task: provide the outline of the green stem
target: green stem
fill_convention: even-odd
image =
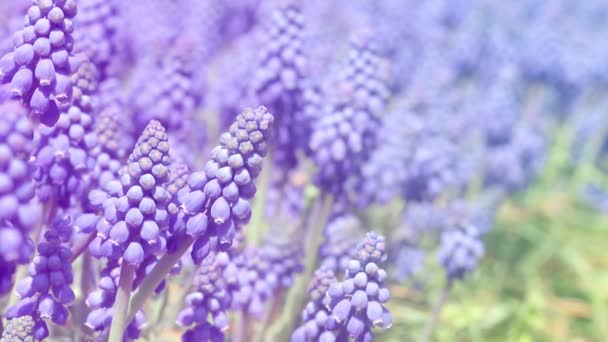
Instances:
[[[115,301],[113,308],[113,314],[109,336],[109,342],[119,342],[123,341],[124,332],[131,319],[127,320],[126,318],[129,307],[129,302],[135,274],[135,267],[129,264],[123,260],[121,267],[120,278]]]
[[[325,195],[316,202],[311,210],[311,214],[307,223],[305,246],[308,252],[305,262],[305,271],[295,282],[286,299],[283,314],[279,320],[269,329],[267,341],[278,341],[289,340],[289,335],[298,322],[301,309],[306,299],[306,291],[308,283],[313,275],[318,263],[318,250],[322,241],[323,231],[331,211],[333,203],[333,199],[330,195]]]
[[[191,236],[187,235],[181,243],[179,248],[173,254],[164,254],[155,266],[145,278],[139,287],[135,292],[131,299],[128,312],[127,319],[130,322],[138,311],[142,308],[144,304],[154,293],[158,285],[164,280],[171,270],[177,263],[183,255],[195,241]]]
[[[419,342],[428,342],[432,336],[433,333],[437,328],[442,310],[446,302],[452,287],[453,283],[451,280],[449,280],[443,290],[437,303],[433,309],[431,316],[427,322],[425,326]]]
[[[246,342],[248,335],[248,321],[247,314],[242,310],[234,319],[235,322],[233,331],[232,332],[232,342]]]

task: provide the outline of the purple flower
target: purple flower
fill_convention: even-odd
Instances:
[[[326,335],[331,334],[340,338],[351,337],[360,340],[372,340],[372,327],[389,328],[392,324],[392,318],[390,313],[384,305],[390,298],[390,292],[386,286],[387,272],[380,266],[386,259],[384,238],[374,233],[368,233],[363,241],[356,249],[356,257],[348,262],[345,281],[332,283],[327,293],[329,297],[328,309],[331,313],[325,323]]]
[[[199,263],[206,255],[211,241],[220,248],[228,248],[242,225],[247,224],[251,216],[251,207],[249,201],[257,191],[253,181],[261,172],[263,158],[267,152],[267,142],[274,120],[272,115],[263,107],[254,110],[247,109],[239,115],[228,131],[220,135],[220,145],[211,150],[211,160],[207,162],[204,172],[191,173],[188,183],[190,190],[188,194],[184,194],[181,204],[183,221],[183,225],[174,225],[172,233],[177,239],[185,233],[198,239],[193,248],[192,255],[195,262]]]
[[[50,319],[56,324],[65,325],[69,315],[67,307],[73,304],[75,295],[71,287],[74,278],[71,263],[72,253],[68,246],[73,232],[72,222],[70,217],[54,220],[51,229],[44,234],[44,241],[37,246],[37,253],[29,269],[29,276],[18,283],[16,289],[21,300],[7,311],[7,319],[13,319],[24,316],[31,316],[38,327],[34,330],[41,332],[43,336],[36,336],[41,339],[48,337],[48,329],[45,322]]]
[[[316,183],[322,188],[338,197],[345,197],[345,183],[348,178],[359,173],[362,165],[369,157],[370,152],[376,145],[377,135],[380,125],[379,116],[383,110],[390,94],[386,79],[382,70],[385,62],[376,51],[374,42],[370,34],[362,34],[353,39],[346,64],[339,72],[332,94],[325,95],[332,101],[315,123],[309,145],[318,168]]]
[[[101,250],[104,256],[115,260],[122,257],[124,261],[137,266],[141,265],[145,258],[152,255],[160,255],[166,251],[166,229],[169,223],[169,216],[167,209],[171,196],[164,185],[169,179],[169,167],[170,163],[168,137],[162,125],[157,121],[151,121],[142,134],[128,160],[128,164],[121,172],[120,182],[113,181],[106,187],[112,191],[103,203],[104,217],[97,225],[98,234],[101,239]]]
[[[208,257],[204,259],[197,271],[194,281],[194,291],[190,293],[186,296],[186,301],[187,307],[178,314],[178,323],[183,327],[189,327],[193,325],[195,326],[184,333],[183,341],[198,341],[195,337],[204,331],[208,331],[212,337],[203,340],[219,341],[224,339],[224,333],[228,328],[229,322],[227,312],[230,306],[230,294],[227,289],[223,276],[223,264],[217,261],[216,255],[212,253]]]
[[[72,35],[74,28],[73,19],[77,12],[75,0],[51,0],[32,4],[28,9],[23,29],[15,33],[13,41],[14,47],[13,51],[4,55],[0,60],[0,80],[4,83],[12,83],[11,92],[14,97],[19,99],[28,107],[32,116],[45,125],[53,126],[58,119],[60,110],[66,109],[70,105],[72,94],[72,84],[70,80],[71,73],[75,70],[76,62],[72,57],[73,41]]]

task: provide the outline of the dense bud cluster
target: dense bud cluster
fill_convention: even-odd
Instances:
[[[11,82],[11,93],[13,97],[21,99],[31,111],[32,116],[39,119],[43,124],[51,126],[58,120],[60,109],[64,109],[71,103],[72,91],[71,74],[75,69],[75,62],[72,58],[74,24],[72,19],[77,15],[76,0],[36,0],[28,10],[25,19],[24,28],[14,34],[13,39],[14,50],[6,54],[0,59],[0,78],[4,83]]]
[[[387,272],[379,266],[386,260],[384,237],[369,232],[356,249],[356,257],[348,262],[345,281],[332,283],[327,292],[329,299],[328,307],[331,313],[325,324],[326,331],[320,334],[320,341],[338,341],[352,337],[356,340],[372,340],[371,328],[376,327],[389,328],[392,324],[392,316],[384,305],[390,298],[390,293],[385,284],[387,280]]]
[[[16,289],[21,300],[7,312],[7,318],[12,319],[23,316],[32,316],[35,322],[34,334],[35,340],[42,340],[48,336],[48,330],[45,320],[50,319],[56,324],[65,325],[68,319],[69,314],[67,306],[71,306],[75,299],[75,295],[71,287],[74,278],[71,263],[72,253],[68,247],[73,231],[72,223],[69,217],[54,220],[51,229],[44,234],[44,240],[37,247],[37,253],[28,271],[29,276],[18,283]]]
[[[449,280],[462,279],[468,273],[476,269],[478,261],[484,254],[484,247],[478,229],[474,225],[459,226],[445,231],[441,234],[441,242],[438,254],[439,263],[442,265]]]
[[[353,40],[347,62],[339,75],[333,95],[333,105],[325,109],[324,115],[319,117],[314,125],[309,145],[318,168],[317,183],[322,187],[337,195],[343,195],[345,182],[348,178],[359,174],[361,166],[369,157],[370,152],[376,147],[378,130],[380,126],[380,115],[385,106],[390,93],[382,70],[384,62],[377,53],[371,36],[363,34]]]
[[[184,195],[181,206],[184,217],[184,224],[173,226],[174,235],[187,234],[198,239],[194,246],[192,253],[193,259],[198,263],[209,253],[207,247],[211,237],[217,237],[217,243],[220,248],[229,247],[235,235],[243,224],[247,223],[251,217],[251,207],[249,201],[257,191],[253,181],[261,172],[263,158],[267,152],[267,140],[275,118],[263,107],[254,110],[247,109],[237,117],[235,122],[231,125],[228,132],[223,133],[220,137],[220,145],[215,147],[211,152],[211,160],[207,162],[204,172],[196,172],[191,175],[188,183],[191,192]]]
[[[157,121],[151,121],[142,134],[128,160],[128,165],[121,171],[120,182],[114,181],[108,185],[109,197],[103,202],[104,212],[104,217],[97,225],[98,236],[101,240],[101,251],[105,257],[116,260],[122,257],[124,262],[137,266],[141,265],[148,256],[163,254],[166,250],[166,237],[165,231],[169,222],[169,215],[167,211],[167,206],[171,196],[164,185],[169,180],[169,167],[170,163],[168,137],[162,125]]]
[[[0,295],[11,289],[13,281],[12,279],[16,264],[28,263],[34,248],[28,236],[29,232],[38,222],[41,214],[34,198],[35,192],[34,183],[31,178],[32,174],[28,161],[33,149],[33,133],[32,126],[25,115],[25,109],[16,102],[3,102],[0,106],[0,239],[2,243],[0,247]]]
[[[186,301],[187,307],[179,313],[177,321],[182,327],[188,327],[195,325],[193,328],[185,332],[182,340],[188,342],[200,341],[205,340],[218,341],[223,340],[223,334],[228,328],[228,323],[227,311],[230,306],[230,294],[227,290],[223,275],[223,264],[217,261],[218,256],[212,253],[200,264],[195,276],[193,286],[195,290],[186,296]],[[210,336],[205,339],[204,336]]]

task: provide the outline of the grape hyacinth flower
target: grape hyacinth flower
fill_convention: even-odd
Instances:
[[[331,312],[330,316],[325,325],[326,331],[320,334],[319,341],[342,341],[351,337],[357,340],[369,341],[373,339],[371,328],[375,327],[388,328],[392,325],[392,316],[384,305],[390,300],[390,292],[386,286],[387,274],[380,266],[386,259],[384,238],[372,232],[367,234],[364,240],[356,249],[356,257],[348,262],[345,281],[339,282],[333,282],[327,292],[330,300],[328,307]]]
[[[94,131],[93,107],[91,96],[96,89],[96,71],[90,63],[85,61],[79,67],[72,77],[73,91],[74,96],[73,103],[66,111],[61,113],[54,127],[39,127],[40,136],[34,156],[34,164],[36,169],[34,177],[38,186],[38,197],[44,202],[55,202],[62,207],[70,206],[72,199],[80,199],[88,192],[89,182],[88,176],[93,169],[95,161],[91,154],[98,142],[96,133]]]
[[[296,166],[297,160],[295,152],[297,139],[294,139],[296,118],[301,102],[303,81],[306,77],[306,68],[307,58],[304,52],[303,42],[304,20],[299,6],[294,2],[290,2],[272,13],[270,25],[267,29],[267,42],[262,49],[259,66],[256,70],[252,83],[252,88],[258,101],[268,107],[275,116],[276,120],[276,127],[273,141],[276,146],[273,158],[276,164],[280,165],[288,170]]]
[[[134,266],[140,266],[148,256],[163,254],[166,250],[166,236],[165,231],[169,222],[167,206],[171,196],[164,186],[169,178],[169,168],[170,162],[168,137],[163,126],[157,121],[151,121],[142,134],[128,160],[128,165],[122,169],[120,181],[114,181],[107,185],[111,191],[108,198],[103,202],[104,212],[103,219],[97,225],[98,236],[102,239],[102,251],[105,257],[114,260],[121,258],[125,262]]]
[[[314,160],[318,168],[316,183],[323,189],[339,198],[344,197],[345,180],[359,173],[362,165],[369,157],[370,152],[375,148],[377,141],[377,135],[380,125],[379,117],[385,106],[390,93],[383,70],[385,62],[376,51],[375,44],[370,34],[365,33],[358,36],[352,42],[346,66],[340,72],[336,86],[337,91],[333,96],[334,104],[325,110],[325,115],[319,117],[314,126],[310,140],[310,147],[312,151]]]
[[[49,334],[46,320],[51,319],[55,324],[65,325],[68,319],[69,313],[67,307],[73,304],[76,296],[71,288],[73,277],[71,261],[72,254],[68,245],[73,232],[72,221],[70,217],[54,219],[51,229],[44,234],[44,241],[38,245],[37,254],[28,270],[29,276],[18,283],[16,289],[21,301],[7,310],[7,316],[9,320],[24,316],[31,316],[35,323],[34,330],[34,340],[44,340]]]
[[[0,59],[0,81],[4,83],[11,82],[11,92],[12,96],[21,100],[31,112],[31,116],[48,126],[53,126],[58,120],[60,111],[65,109],[70,105],[72,94],[72,83],[69,76],[75,69],[75,61],[72,55],[74,41],[72,35],[74,28],[73,20],[77,13],[76,0],[36,0],[28,9],[23,29],[15,33],[13,37],[13,51],[6,54]]]
[[[204,172],[196,172],[190,175],[188,183],[191,192],[184,195],[181,205],[184,225],[174,225],[172,234],[178,238],[185,234],[196,239],[192,252],[193,260],[199,264],[208,253],[210,238],[221,249],[229,248],[236,234],[244,224],[248,223],[251,217],[251,207],[249,201],[255,194],[257,188],[252,181],[261,173],[263,158],[267,152],[267,142],[274,119],[264,106],[256,109],[245,109],[225,133],[220,136],[220,145],[211,150],[211,160],[207,162]]]
[[[0,239],[3,243],[0,246],[0,292],[0,296],[10,290],[13,282],[12,278],[17,264],[24,264],[29,262],[34,249],[33,244],[29,238],[29,232],[37,225],[41,215],[38,204],[34,198],[35,192],[35,185],[32,179],[32,172],[28,162],[33,150],[33,131],[31,123],[25,115],[26,109],[15,101],[0,102]]]
[[[291,337],[291,342],[298,342],[317,341],[321,332],[325,331],[325,325],[331,313],[327,310],[327,292],[331,284],[337,281],[335,275],[332,270],[323,267],[316,270],[308,288],[308,293],[310,300],[302,311],[301,318],[302,323],[299,327],[295,329]]]
[[[230,294],[227,290],[225,281],[223,277],[223,271],[221,263],[217,262],[215,253],[211,253],[208,257],[204,259],[198,269],[194,279],[194,291],[190,293],[186,296],[186,302],[188,306],[178,314],[178,324],[183,327],[195,326],[184,333],[182,341],[186,342],[205,341],[224,341],[224,333],[228,328],[228,323],[227,311],[230,306]]]
[[[462,279],[469,273],[477,269],[478,261],[484,254],[484,246],[477,228],[472,225],[461,225],[453,229],[444,231],[441,235],[441,242],[438,254],[438,258],[439,262],[443,267],[445,271],[447,279],[450,281],[458,279]]]

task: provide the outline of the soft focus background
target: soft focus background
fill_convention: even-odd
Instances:
[[[357,163],[350,165],[348,152],[344,158],[353,171],[340,189],[348,199],[338,211],[355,216],[364,230],[376,230],[387,238],[391,296],[392,328],[376,332],[376,341],[414,341],[419,338],[446,283],[446,270],[438,260],[440,236],[453,223],[472,225],[479,231],[474,237],[483,242],[484,254],[464,276],[455,280],[431,339],[435,341],[587,341],[608,342],[608,136],[608,2],[604,0],[495,1],[483,0],[304,0],[299,3],[304,24],[300,49],[308,56],[305,81],[312,83],[319,97],[311,113],[303,109],[299,117],[280,120],[309,121],[308,129],[324,132],[322,118],[326,115],[322,95],[337,96],[332,82],[348,59],[353,35],[373,36],[374,50],[381,57],[374,74],[363,80],[363,88],[374,88],[377,81],[391,91],[373,129],[374,147],[357,154]],[[150,118],[133,115],[170,104],[158,101],[159,93],[145,93],[146,84],[164,83],[173,71],[164,58],[171,51],[193,63],[187,75],[199,97],[192,105],[189,124],[174,123],[196,153],[177,151],[176,156],[191,158],[192,166],[200,168],[221,133],[243,107],[259,105],[261,95],[251,96],[252,86],[264,64],[256,56],[277,38],[265,30],[284,1],[246,0],[214,1],[198,0],[114,1],[120,13],[112,60],[105,65],[108,74],[119,74],[125,115],[122,124],[132,140]],[[304,203],[337,184],[333,181],[314,185],[315,173],[326,165],[310,135],[302,146],[289,146],[292,131],[280,131],[274,159],[266,162],[246,237],[259,245],[274,223],[272,214],[265,213],[273,204],[274,169],[288,169],[285,183],[299,190]],[[148,306],[150,323],[141,334],[146,341],[178,341],[182,331],[174,322],[194,269],[185,267],[183,276],[170,279],[167,291]],[[23,5],[14,0],[0,0],[0,54],[11,50],[11,32],[20,25]],[[283,149],[294,147],[297,163],[276,158]],[[70,329],[57,328],[54,334],[68,336]]]

